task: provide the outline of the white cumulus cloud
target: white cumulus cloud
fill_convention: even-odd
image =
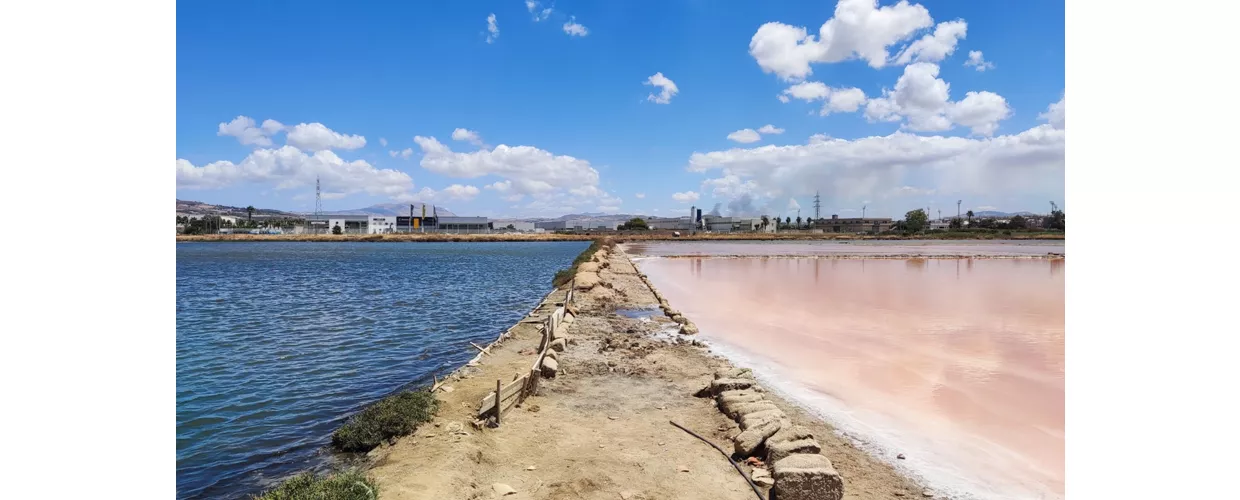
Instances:
[[[555,155],[547,151],[529,146],[508,146],[502,144],[491,149],[482,149],[471,152],[455,152],[433,137],[414,136],[414,142],[424,151],[420,166],[429,171],[445,176],[464,179],[495,176],[503,180],[484,185],[484,189],[494,191],[507,201],[519,201],[528,196],[532,198],[531,203],[518,207],[527,212],[543,214],[568,211],[583,208],[595,209],[599,206],[617,207],[623,202],[620,198],[599,188],[599,174],[588,161],[565,155]]]
[[[977,71],[982,72],[995,67],[993,63],[985,61],[982,51],[970,51],[968,55],[968,60],[963,64],[967,67],[974,67]]]
[[[486,41],[488,44],[493,43],[494,40],[498,38],[500,31],[497,24],[497,19],[495,14],[491,13],[487,18],[487,28],[488,34]]]
[[[977,138],[914,135],[906,132],[848,140],[816,135],[805,145],[767,146],[692,154],[688,163],[688,170],[716,175],[703,182],[703,187],[714,187],[715,196],[736,199],[745,196],[773,199],[781,197],[811,195],[817,190],[836,199],[860,200],[881,197],[931,193],[1003,195],[1037,193],[1062,196],[1066,131],[1051,124],[1043,124],[1014,135]],[[1048,111],[1047,120],[1054,121],[1057,111]],[[1051,110],[1063,110],[1053,105]]]
[[[901,65],[913,62],[940,62],[955,51],[959,40],[964,39],[967,33],[967,23],[961,20],[939,23],[933,32],[910,44],[895,57],[894,62]]]
[[[693,202],[699,200],[700,196],[697,192],[689,191],[684,192],[679,192],[672,194],[672,198],[677,202],[686,203]]]
[[[330,129],[321,123],[304,123],[288,128],[287,139],[288,144],[303,150],[316,151],[331,149],[337,149],[352,150],[364,147],[366,143],[364,136],[341,134]]]
[[[229,122],[219,124],[217,135],[235,137],[243,145],[272,146],[271,137],[284,129],[282,123],[269,119],[264,121],[261,126],[257,126],[255,121],[251,118],[246,116],[239,116]]]
[[[670,103],[671,98],[678,93],[678,89],[675,83],[660,72],[658,72],[646,80],[643,84],[659,87],[661,90],[657,97],[654,93],[649,94],[647,100],[662,104],[666,104]]]
[[[533,21],[538,22],[547,19],[554,10],[551,8],[540,9],[541,5],[540,2],[529,0],[525,0],[525,4],[528,10],[533,16]]]
[[[585,160],[563,155],[557,156],[547,151],[529,146],[514,146],[500,145],[491,150],[482,150],[466,153],[453,151],[433,137],[416,136],[414,140],[424,153],[421,166],[430,171],[454,178],[475,178],[487,175],[494,175],[513,181],[512,187],[520,190],[525,194],[536,194],[542,186],[563,188],[598,184],[598,172]]]
[[[327,149],[308,154],[293,146],[286,145],[277,149],[256,149],[240,162],[218,161],[197,167],[185,159],[177,159],[177,189],[203,189],[222,188],[245,184],[268,186],[278,190],[313,187],[317,178],[321,179],[324,190],[342,195],[360,193],[394,198],[410,192],[414,186],[411,177],[406,173],[390,169],[378,169],[363,160],[346,161]]]
[[[785,130],[781,128],[778,128],[770,124],[768,124],[758,129],[758,133],[763,134],[772,134],[776,135],[781,134],[785,132]]]
[[[478,132],[462,128],[458,128],[453,131],[451,136],[452,140],[468,142],[478,146],[483,146],[482,140]]]
[[[453,200],[460,201],[469,201],[476,197],[481,192],[477,187],[470,185],[453,184],[439,191],[425,187],[420,190],[411,196],[412,200],[423,201],[440,202]]]
[[[564,24],[562,28],[565,33],[571,36],[579,36],[583,37],[588,35],[588,30],[584,25],[577,23],[575,17],[570,17],[570,20]]]
[[[758,132],[747,128],[730,133],[727,137],[730,140],[740,143],[751,143],[759,141],[761,138]]]
[[[400,151],[394,151],[396,150],[389,151],[389,155],[393,158],[398,158],[406,159],[412,156],[413,152],[412,148],[407,148]]]
[[[1004,98],[991,92],[969,92],[963,101],[950,102],[950,86],[939,77],[939,65],[931,63],[915,63],[906,67],[893,90],[884,89],[883,96],[867,100],[865,115],[870,121],[905,121],[905,127],[917,131],[943,131],[951,129],[956,124],[969,126],[976,135],[992,135],[998,127],[998,122],[1011,116],[1011,110]]]
[[[836,6],[833,17],[827,20],[819,29],[817,37],[808,33],[806,28],[775,22],[764,23],[751,38],[749,52],[764,72],[773,73],[786,80],[799,81],[812,74],[811,63],[834,63],[856,58],[866,61],[873,68],[882,68],[889,63],[888,47],[910,38],[920,31],[933,25],[933,21],[927,8],[903,0],[896,4],[879,8],[876,0],[840,0]]]
[[[1047,121],[1053,128],[1061,130],[1065,128],[1066,115],[1065,102],[1065,97],[1061,97],[1059,101],[1050,105],[1046,112],[1039,114],[1038,118]]]
[[[778,96],[781,101],[786,103],[793,99],[803,100],[807,102],[823,100],[823,105],[819,113],[822,117],[834,112],[855,112],[868,100],[864,92],[857,88],[832,88],[820,82],[800,82],[789,87]]]

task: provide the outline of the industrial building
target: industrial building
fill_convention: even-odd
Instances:
[[[693,227],[693,222],[689,216],[669,218],[659,217],[653,217],[645,219],[648,227],[652,230],[690,231]]]
[[[882,232],[891,230],[894,225],[892,218],[840,218],[836,215],[832,215],[830,219],[818,219],[813,221],[813,228],[828,232],[843,233]]]
[[[534,222],[507,220],[500,220],[496,221],[492,221],[493,228],[497,230],[505,230],[523,232],[536,232],[536,227]],[[508,226],[513,226],[510,230]]]
[[[568,231],[566,230],[579,231],[616,230],[620,222],[610,221],[594,221],[579,219],[574,220],[542,221],[534,223],[535,228],[547,231]]]
[[[436,231],[440,232],[463,233],[482,233],[489,232],[491,225],[486,217],[466,217],[454,216],[448,217],[438,217],[436,227]]]
[[[491,224],[486,217],[458,217],[454,216],[432,217],[383,216],[359,214],[357,215],[312,215],[307,217],[308,232],[321,234],[334,232],[334,228],[339,227],[342,234],[380,234],[422,232],[484,233],[491,231]]]
[[[707,215],[702,218],[703,227],[712,232],[723,232],[756,231],[762,229],[762,223],[761,218],[743,217],[726,217],[711,215]]]

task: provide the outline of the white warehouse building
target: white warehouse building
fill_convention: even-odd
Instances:
[[[393,216],[370,216],[367,229],[369,234],[378,234],[393,233],[397,232],[397,217]]]

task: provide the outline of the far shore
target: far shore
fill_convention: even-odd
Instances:
[[[588,241],[606,237],[614,238],[617,242],[675,240],[702,241],[706,240],[791,241],[838,240],[843,241],[878,240],[1065,240],[1064,232],[1021,231],[1005,232],[958,231],[903,235],[885,234],[879,235],[796,232],[772,233],[706,233],[674,235],[671,231],[651,231],[647,232],[530,233],[453,234],[445,233],[381,234],[350,234],[346,235],[314,234],[259,235],[247,234],[176,235],[176,241],[181,242],[494,242],[517,241]]]

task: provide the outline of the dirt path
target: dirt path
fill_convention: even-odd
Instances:
[[[627,257],[617,249],[608,258],[609,267],[600,270],[601,283],[588,292],[576,292],[573,305],[579,310],[568,329],[570,344],[560,357],[561,370],[556,378],[542,380],[539,393],[504,415],[501,427],[477,429],[470,425],[481,400],[494,389],[497,378],[506,383],[529,369],[540,340],[537,324],[565,298],[566,290],[556,291],[503,342],[492,347],[479,366],[466,368],[461,379],[448,382],[449,392],[440,391],[441,409],[433,422],[391,445],[372,451],[372,471],[384,499],[478,499],[499,497],[492,485],[502,483],[517,491],[505,499],[755,499],[749,485],[717,451],[669,423],[673,419],[730,452],[732,436],[740,432],[738,425],[717,410],[713,399],[692,396],[710,381],[715,370],[732,366],[684,337],[666,333],[676,325],[660,313],[644,320],[616,315],[616,308],[658,308],[658,302]],[[850,445],[827,426],[776,395],[766,395],[795,422],[810,428],[844,481],[845,499],[920,497],[922,488]]]

